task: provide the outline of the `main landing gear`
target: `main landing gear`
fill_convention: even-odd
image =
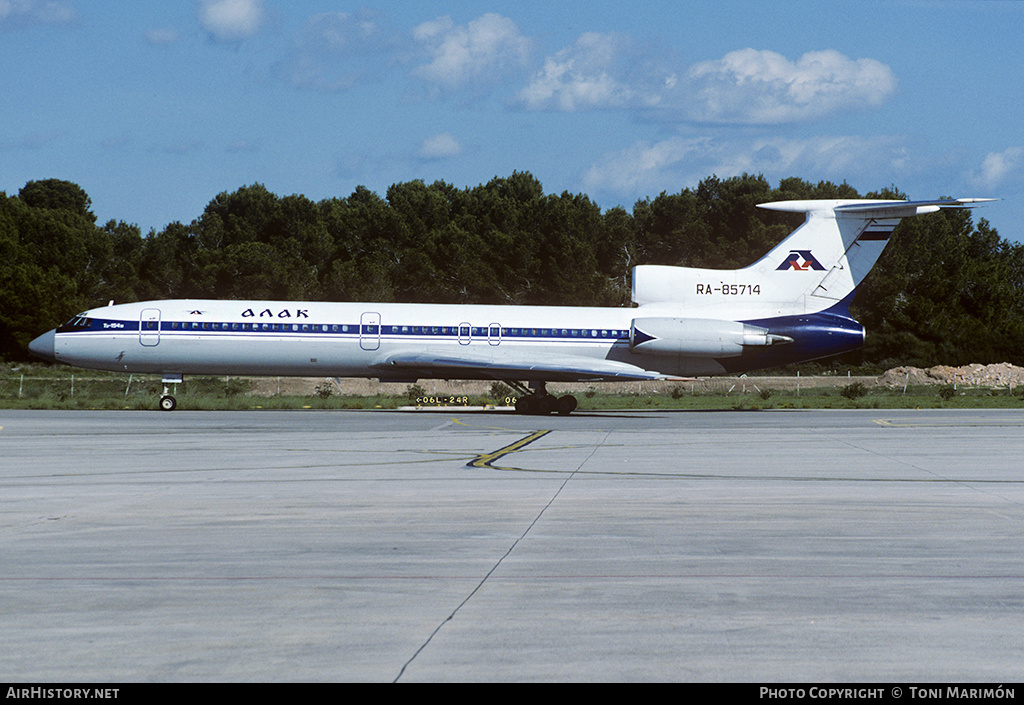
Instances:
[[[520,395],[515,404],[515,409],[518,414],[535,415],[547,415],[553,413],[568,415],[577,408],[578,403],[576,398],[570,394],[559,397],[547,393],[545,381],[529,382],[529,387],[518,382],[505,382]]]

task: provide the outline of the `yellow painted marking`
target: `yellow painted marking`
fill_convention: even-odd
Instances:
[[[515,431],[520,429],[497,426],[490,426],[473,423],[468,423],[458,418],[452,418],[451,422],[455,424],[469,428],[474,428],[486,430],[511,431]]]
[[[987,427],[1020,427],[1024,420],[1005,420],[999,419],[991,421],[975,421],[963,422],[952,420],[947,422],[939,421],[908,421],[902,422],[886,419],[873,419],[874,423],[880,426],[892,428],[964,428]]]
[[[541,430],[530,434],[523,438],[498,450],[488,453],[482,454],[477,456],[467,464],[467,467],[481,468],[510,469],[497,467],[491,464],[504,456],[513,453],[521,451],[527,445],[551,432],[551,430]]]

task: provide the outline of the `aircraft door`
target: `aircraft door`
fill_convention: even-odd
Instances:
[[[370,312],[362,313],[360,325],[360,347],[365,350],[375,350],[379,349],[380,343],[381,327],[380,323],[381,317],[379,313]]]
[[[153,347],[159,344],[160,337],[160,327],[161,313],[159,309],[152,308],[142,309],[140,316],[140,342],[142,346]]]

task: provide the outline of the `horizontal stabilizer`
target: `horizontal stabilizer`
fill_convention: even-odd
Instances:
[[[860,217],[875,218],[899,218],[933,212],[941,208],[970,208],[982,203],[997,200],[986,198],[961,198],[913,201],[893,200],[841,199],[831,200],[803,200],[783,201],[758,204],[758,208],[786,212],[815,213],[833,211],[838,214],[854,214]]]
[[[856,212],[880,210],[897,210],[910,207],[919,208],[925,207],[930,208],[934,207],[969,208],[974,207],[979,203],[995,201],[997,199],[981,198],[962,198],[960,199],[949,199],[914,201],[896,201],[888,204],[875,202],[875,203],[852,204],[842,205],[835,209],[841,212]]]

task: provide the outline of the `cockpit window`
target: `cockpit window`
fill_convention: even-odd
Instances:
[[[92,325],[92,319],[80,314],[73,317],[59,328],[63,331],[69,331],[87,329]]]

